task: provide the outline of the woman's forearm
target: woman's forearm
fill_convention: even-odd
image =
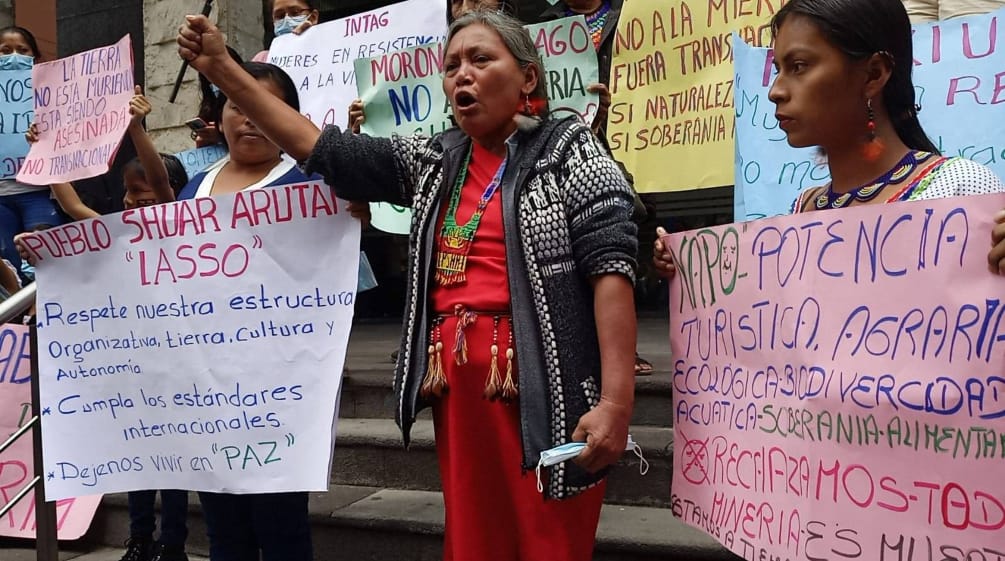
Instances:
[[[167,203],[175,200],[174,192],[170,184],[169,176],[165,165],[153,142],[139,121],[134,121],[129,126],[128,131],[137,153],[143,172],[148,184],[154,192],[158,203]]]
[[[637,328],[633,286],[626,276],[618,274],[609,274],[596,277],[592,281],[594,292],[594,310],[601,357],[602,399],[626,408],[630,413],[634,402],[634,362]]]
[[[82,220],[90,218],[95,218],[100,216],[97,212],[85,205],[72,185],[68,183],[58,183],[50,185],[53,194],[63,211],[75,220]]]

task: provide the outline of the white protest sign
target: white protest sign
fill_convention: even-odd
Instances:
[[[43,231],[28,238],[26,244],[37,259],[39,354],[47,499],[142,489],[173,488],[238,493],[320,490],[327,489],[335,411],[357,283],[359,227],[325,184],[312,182],[141,208]]]
[[[347,126],[348,106],[356,96],[356,81],[353,63],[358,58],[369,58],[408,48],[440,41],[446,36],[445,8],[441,0],[408,0],[399,3],[318,25],[301,35],[288,34],[274,39],[269,54],[269,62],[282,68],[291,76],[300,94],[301,112],[319,127],[330,125]]]
[[[290,34],[274,39],[268,61],[282,68],[293,78],[300,95],[301,112],[319,127],[330,125],[347,126],[349,105],[357,96],[354,60],[361,58],[370,58],[421,45],[434,44],[444,39],[446,30],[444,5],[438,0],[408,0],[319,25],[299,36]],[[410,214],[400,208],[384,203],[372,203],[372,223],[391,233],[407,233]]]

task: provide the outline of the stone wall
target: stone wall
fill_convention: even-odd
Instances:
[[[12,0],[0,0],[0,27],[6,27],[14,24]]]
[[[175,104],[170,104],[168,100],[182,62],[178,56],[175,40],[178,28],[184,20],[185,14],[198,13],[203,3],[195,0],[144,0],[144,20],[146,92],[154,106],[154,111],[147,120],[148,129],[158,149],[164,152],[177,152],[194,147],[189,130],[183,123],[196,116],[199,99],[197,72],[189,68]],[[248,60],[262,48],[262,11],[256,3],[245,0],[215,0],[211,20],[218,24],[227,37],[229,45]]]

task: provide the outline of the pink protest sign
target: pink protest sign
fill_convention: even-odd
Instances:
[[[32,146],[16,179],[24,183],[40,185],[83,179],[107,173],[130,122],[129,103],[134,91],[133,64],[130,38],[127,34],[116,44],[87,51],[59,60],[35,65],[33,69],[35,120],[39,129],[39,141]]]
[[[0,440],[4,440],[31,419],[30,364],[30,348],[27,327],[19,325],[1,325],[0,330]],[[0,507],[5,506],[34,476],[31,432],[18,439],[14,445],[0,456]],[[100,495],[66,499],[57,502],[57,523],[59,539],[77,539],[85,533],[89,526],[101,499]],[[35,505],[34,496],[31,492],[0,520],[0,537],[35,538]]]
[[[675,234],[666,238],[679,268],[671,286],[671,342],[675,360],[673,373],[675,438],[672,504],[676,516],[710,534],[745,559],[803,560],[853,558],[876,560],[1005,559],[1005,320],[1005,280],[987,271],[993,213],[1005,206],[1005,195],[990,195],[817,212]]]

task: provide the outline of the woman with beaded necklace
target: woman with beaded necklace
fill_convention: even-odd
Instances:
[[[397,416],[406,446],[418,411],[432,405],[446,516],[444,560],[587,561],[591,558],[604,492],[604,470],[624,454],[634,398],[633,349],[636,333],[632,280],[637,246],[635,225],[630,221],[633,195],[624,177],[588,128],[574,118],[550,118],[541,60],[528,33],[517,20],[495,11],[474,11],[452,23],[445,47],[442,84],[457,126],[430,138],[419,135],[376,138],[328,127],[323,132],[263,89],[226,56],[220,31],[203,16],[189,16],[178,37],[180,55],[213,80],[259,129],[311,172],[319,172],[342,198],[412,206],[407,298],[400,354],[396,369]],[[585,442],[585,449],[572,461],[536,470],[542,452],[570,441]]]
[[[793,204],[793,213],[857,205],[936,198],[1003,191],[1002,183],[989,169],[967,159],[942,157],[919,123],[911,74],[913,66],[913,46],[909,20],[903,4],[897,0],[846,0],[823,2],[797,0],[784,6],[771,21],[775,40],[775,64],[778,74],[769,93],[781,129],[786,132],[789,144],[795,147],[819,146],[827,161],[832,180],[828,184],[804,191]]]
[[[818,146],[826,158],[832,180],[828,184],[803,191],[792,206],[792,212],[844,208],[861,205],[1005,192],[1005,185],[989,168],[960,157],[943,157],[919,124],[912,76],[913,46],[909,19],[901,0],[791,0],[776,13],[771,26],[775,37],[774,58],[778,73],[768,95],[776,107],[776,119],[793,147]],[[999,263],[1005,256],[1005,226],[999,224],[992,236],[996,246],[988,257],[993,270],[1005,272],[1005,263]],[[665,276],[671,276],[676,268],[658,237],[654,245],[654,266]]]

